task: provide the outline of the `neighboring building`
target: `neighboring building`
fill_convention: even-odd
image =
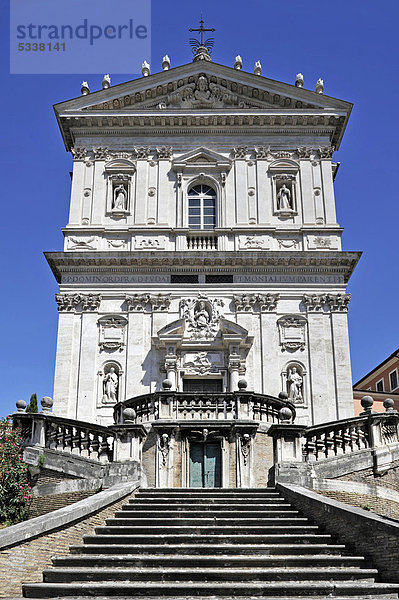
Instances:
[[[190,483],[197,454],[202,456],[208,434],[218,441],[208,451],[211,464],[224,463],[220,477],[227,486],[227,470],[232,471],[231,480],[254,484],[252,476],[240,480],[226,457],[234,454],[244,431],[259,449],[265,440],[258,423],[274,420],[268,400],[284,392],[295,410],[297,424],[310,425],[354,416],[347,323],[348,296],[346,286],[360,253],[341,251],[341,229],[336,220],[333,180],[337,166],[332,160],[334,150],[338,149],[353,105],[325,95],[321,79],[314,92],[304,89],[301,74],[293,86],[262,77],[259,63],[252,74],[243,71],[240,57],[236,57],[234,68],[212,63],[207,48],[199,47],[191,63],[171,69],[168,57],[164,58],[162,72],[149,75],[148,64],[143,64],[143,77],[112,87],[105,77],[102,90],[91,93],[84,81],[81,97],[54,106],[67,150],[72,152],[74,160],[69,222],[64,230],[65,251],[45,254],[61,289],[57,296],[59,323],[53,410],[59,416],[108,426],[121,417],[123,406],[133,410],[132,421],[153,424],[143,445],[148,472],[161,460],[163,434],[175,441],[174,485]],[[154,398],[164,388],[174,394],[167,413],[155,409]],[[246,388],[256,395],[239,409],[232,394]],[[170,429],[160,428],[166,416]]]
[[[394,401],[394,408],[399,411],[399,349],[397,349],[387,358],[373,369],[353,386],[355,416],[364,410],[359,402],[364,395],[370,395],[374,400],[373,410],[384,413],[385,409],[383,403],[385,399],[390,398]]]

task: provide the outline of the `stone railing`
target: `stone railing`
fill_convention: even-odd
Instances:
[[[13,425],[21,429],[23,447],[36,446],[64,453],[68,453],[101,462],[109,462],[113,460],[113,446],[115,433],[103,426],[56,416],[50,413],[50,406],[43,406],[43,401],[50,400],[45,398],[42,401],[43,411],[39,413],[24,413],[24,407],[17,404],[18,410],[13,416]]]
[[[308,428],[303,434],[303,446],[302,450],[305,461],[315,461],[351,452],[355,452],[364,448],[370,447],[370,441],[369,420],[366,416],[334,422]]]
[[[216,233],[188,233],[187,236],[187,250],[218,250],[218,239]]]
[[[114,415],[115,424],[129,423],[142,424],[158,420],[190,421],[195,420],[248,420],[259,422],[279,423],[281,418],[279,412],[281,408],[289,406],[291,415],[295,416],[295,409],[286,399],[286,393],[280,398],[248,392],[241,391],[226,393],[199,393],[168,391],[163,391],[132,398],[116,405]]]
[[[371,410],[373,402],[371,397],[366,396],[361,400],[364,411],[360,416],[309,427],[283,422],[271,426],[269,433],[274,439],[274,465],[284,465],[284,463],[301,463],[319,465],[332,459],[347,458],[358,456],[368,450],[373,460],[374,472],[383,472],[393,460],[390,448],[394,446],[399,448],[399,413],[392,409],[394,401],[387,399],[384,403],[386,413],[377,413]],[[287,419],[290,417],[287,411]]]

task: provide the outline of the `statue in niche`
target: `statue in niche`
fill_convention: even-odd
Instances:
[[[300,373],[298,372],[297,367],[293,366],[293,367],[288,369],[287,380],[287,387],[288,397],[290,401],[297,402],[303,402],[302,387],[303,379]]]
[[[126,211],[127,207],[127,194],[126,190],[122,184],[115,187],[114,192],[114,201],[113,210],[118,211]]]
[[[291,192],[284,183],[280,189],[277,195],[278,203],[278,210],[292,210],[291,199]]]
[[[114,367],[111,367],[109,371],[104,378],[103,383],[103,390],[104,394],[103,399],[106,402],[117,402],[118,396],[118,376],[116,372]]]
[[[206,328],[210,321],[210,317],[209,313],[206,308],[205,301],[200,300],[197,305],[194,312],[194,320],[196,324],[199,329]]]

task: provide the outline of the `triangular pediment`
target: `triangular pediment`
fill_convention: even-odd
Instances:
[[[334,127],[335,132],[331,137],[332,142],[337,148],[351,110],[352,104],[319,93],[211,62],[202,61],[184,65],[104,89],[55,105],[55,110],[67,147],[71,147],[74,135],[70,128],[77,128],[154,127],[180,127],[207,126],[218,127],[248,125],[253,127],[280,126],[301,127],[305,125]]]
[[[227,169],[231,167],[231,160],[216,152],[205,147],[199,147],[181,156],[173,162],[174,168],[181,168],[193,166],[197,167],[201,166],[206,167],[221,167]]]
[[[56,113],[71,109],[82,111],[126,111],[148,109],[161,110],[233,108],[270,108],[313,109],[329,107],[350,107],[349,103],[291,85],[214,63],[207,62],[202,64],[192,63],[145,77],[140,78],[55,105]]]

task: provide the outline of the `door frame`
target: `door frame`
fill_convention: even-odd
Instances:
[[[186,488],[190,488],[190,443],[204,441],[204,439],[200,437],[194,432],[197,428],[193,422],[192,426],[193,432],[189,431],[182,437],[181,444],[181,487]],[[220,488],[229,488],[230,486],[229,478],[230,470],[230,445],[226,436],[221,430],[219,435],[212,436],[209,440],[210,443],[219,443],[221,455],[220,464]],[[206,426],[202,423],[202,424],[198,426],[202,428]],[[210,428],[213,424],[209,423],[206,425]],[[205,488],[197,488],[201,490]]]
[[[215,465],[214,480],[220,484],[212,487],[215,488],[222,488],[222,455],[221,440],[203,440],[205,441],[190,440],[189,445],[189,450],[190,454],[189,461],[189,472],[188,474],[190,487],[202,489],[213,489],[210,487],[208,488],[205,484],[205,479],[206,471],[205,473],[206,459],[206,446],[212,446],[217,448],[217,457],[215,457]],[[192,451],[194,445],[201,447],[202,468],[201,471],[203,485],[199,486],[192,486],[191,481],[192,469],[193,465],[192,460]]]

